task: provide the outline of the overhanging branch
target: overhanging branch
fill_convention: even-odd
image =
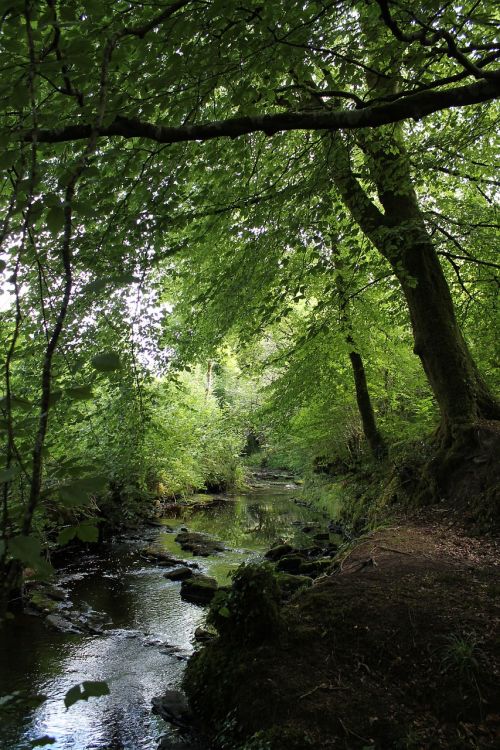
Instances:
[[[500,70],[494,80],[480,81],[472,84],[439,91],[424,91],[387,103],[348,110],[293,112],[235,118],[199,124],[187,124],[173,127],[145,122],[135,119],[118,117],[109,125],[98,128],[98,137],[144,138],[161,143],[171,143],[191,141],[203,141],[223,137],[233,138],[256,132],[262,132],[270,136],[278,132],[298,130],[345,130],[369,127],[374,128],[411,118],[418,120],[433,113],[455,107],[463,107],[500,98]],[[88,138],[95,128],[92,124],[84,123],[49,130],[38,130],[37,139],[38,143],[53,143],[73,141]],[[31,140],[31,133],[24,133],[25,140]]]

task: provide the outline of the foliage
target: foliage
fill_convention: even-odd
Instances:
[[[238,457],[249,433],[269,446],[269,460],[301,471],[315,463],[364,462],[367,452],[349,367],[350,354],[362,355],[375,414],[385,442],[409,442],[427,434],[439,417],[442,444],[460,445],[458,424],[498,419],[500,412],[492,392],[499,380],[495,361],[496,217],[495,131],[498,120],[498,50],[492,2],[477,3],[465,16],[460,6],[446,3],[398,4],[376,0],[324,4],[217,0],[206,5],[184,0],[154,7],[144,4],[15,1],[2,3],[0,61],[4,73],[0,101],[0,232],[4,306],[0,316],[0,347],[3,361],[0,428],[3,436],[0,568],[12,588],[26,562],[43,567],[43,550],[62,527],[62,541],[95,539],[100,517],[128,519],[164,496],[176,497],[199,487],[225,488],[242,481]],[[203,382],[213,369],[213,385]]]

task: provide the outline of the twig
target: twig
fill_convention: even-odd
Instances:
[[[342,686],[334,686],[330,684],[321,683],[299,697],[299,701],[315,693],[316,691],[321,689],[326,690],[334,691],[346,689]]]

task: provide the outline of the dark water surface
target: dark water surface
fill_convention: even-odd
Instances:
[[[192,557],[179,549],[174,534],[159,528],[139,532],[132,538],[111,542],[94,555],[84,555],[58,574],[58,582],[69,591],[70,608],[89,613],[102,622],[103,632],[95,635],[67,635],[49,630],[40,617],[19,614],[0,634],[0,697],[18,691],[22,697],[43,694],[47,699],[36,708],[19,707],[1,712],[0,745],[1,750],[26,750],[35,739],[47,735],[56,740],[46,748],[58,750],[154,750],[160,736],[176,737],[175,731],[151,713],[151,699],[168,689],[179,687],[187,657],[193,650],[193,632],[204,620],[206,609],[180,599],[180,584],[163,578],[165,569],[145,561],[139,551],[150,542],[159,543],[183,559]],[[182,526],[212,534],[228,546],[228,551],[208,558],[196,558],[203,572],[225,583],[231,570],[244,561],[257,558],[279,538],[299,543],[306,540],[298,522],[320,517],[317,512],[296,504],[294,487],[275,485],[255,490],[209,510],[195,513],[186,512],[183,517],[167,522],[175,528]],[[109,685],[111,695],[77,702],[66,711],[63,700],[68,688],[85,680],[105,680]]]

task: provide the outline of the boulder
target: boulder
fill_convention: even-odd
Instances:
[[[168,642],[164,642],[160,647],[159,652],[164,655],[168,655],[173,657],[180,661],[187,661],[189,657],[190,653],[184,650],[180,647],[174,644],[169,644]]]
[[[192,567],[196,568],[199,566],[195,563],[189,563],[181,559],[176,558],[167,550],[163,548],[154,546],[150,546],[142,551],[142,555],[148,559],[155,562],[157,565],[162,566],[175,567],[173,566]]]
[[[153,546],[149,546],[142,551],[142,555],[160,564],[168,565],[172,565],[183,564],[183,561],[179,560],[172,556],[171,552],[161,547]]]
[[[321,558],[317,560],[305,561],[301,566],[299,572],[301,575],[305,575],[314,578],[329,572],[333,564],[331,558]]]
[[[203,575],[199,575],[182,581],[181,588],[181,597],[187,601],[193,602],[199,604],[209,604],[212,600],[218,588],[217,581],[213,578]]]
[[[163,574],[163,577],[169,580],[174,581],[182,581],[187,579],[193,577],[194,571],[189,567],[184,565],[174,569]]]
[[[266,552],[265,558],[274,562],[291,553],[296,552],[293,547],[289,544],[283,543],[285,544],[280,544],[273,547]]]
[[[152,712],[162,718],[166,721],[182,728],[188,728],[193,720],[193,716],[185,695],[179,691],[171,690],[167,690],[163,696],[152,698]]]
[[[278,571],[284,571],[290,573],[299,573],[303,564],[304,564],[305,560],[304,556],[300,554],[290,554],[292,555],[287,555],[278,560],[276,567]]]
[[[194,640],[201,643],[204,643],[214,639],[216,637],[214,633],[205,628],[199,625],[195,630],[194,635]]]
[[[206,557],[217,552],[225,551],[224,545],[220,542],[211,538],[207,535],[200,532],[194,532],[184,531],[186,532],[181,532],[176,536],[176,540],[184,551],[189,551],[195,556],[202,556]]]
[[[61,633],[80,634],[82,633],[82,630],[77,627],[76,625],[66,618],[59,614],[49,614],[45,619],[45,624],[52,629],[57,631]]]
[[[311,533],[309,532],[316,531],[319,527],[319,523],[315,522],[310,522],[310,523],[302,527],[302,532],[307,533]]]

